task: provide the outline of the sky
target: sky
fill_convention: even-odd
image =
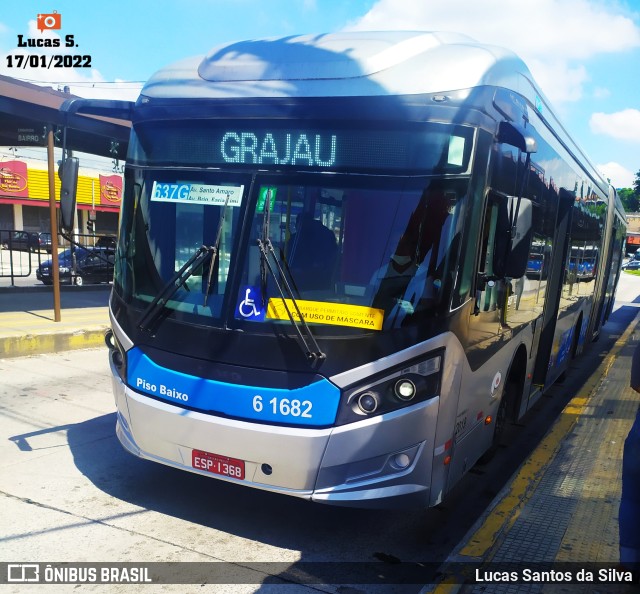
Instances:
[[[189,56],[202,55],[219,44],[246,39],[353,30],[381,30],[398,29],[461,32],[481,42],[508,47],[523,59],[567,130],[597,168],[618,188],[632,187],[636,172],[640,172],[640,0],[455,0],[155,0],[110,0],[106,2],[79,2],[75,0],[24,0],[5,4],[0,16],[0,74],[58,88],[69,87],[71,93],[85,97],[135,99],[144,81],[163,66]],[[78,59],[87,66],[75,68],[61,57],[59,68],[42,67],[53,56],[90,56]],[[59,29],[38,29],[38,14],[47,15],[46,24],[60,25]],[[31,43],[59,43],[58,47],[30,47]]]

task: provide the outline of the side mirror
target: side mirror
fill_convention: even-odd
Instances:
[[[60,225],[63,231],[69,233],[73,233],[74,222],[76,210],[76,199],[79,164],[79,160],[75,157],[68,157],[62,162],[58,172],[61,181],[60,202],[61,221]]]
[[[511,244],[510,249],[506,257],[505,276],[512,278],[521,278],[526,272],[532,240],[533,205],[530,199],[524,198],[520,198],[518,212],[514,212],[518,205],[518,199],[514,197],[509,197],[509,210],[514,213],[511,220],[515,222],[510,231],[511,239]]]
[[[493,275],[497,278],[502,278],[506,277],[507,260],[509,252],[511,228],[509,213],[509,199],[503,196],[499,203],[495,231],[492,265]]]
[[[531,200],[526,198],[508,197],[500,205],[498,213],[493,260],[493,270],[496,277],[520,278],[526,273],[532,237],[533,206]]]
[[[526,130],[523,126],[502,120],[499,125],[497,137],[498,142],[507,144],[515,147],[519,149],[524,153],[530,154],[537,152],[537,142],[535,138],[531,133],[532,128],[530,125]]]

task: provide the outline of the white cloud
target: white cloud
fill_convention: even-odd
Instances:
[[[498,0],[448,0],[444,2],[417,0],[379,0],[366,15],[347,28],[354,30],[392,30],[397,29],[454,31],[466,34],[480,42],[504,46],[516,52],[529,66],[545,93],[554,101],[573,101],[582,97],[584,83],[589,79],[584,66],[576,64],[603,53],[620,52],[640,47],[640,27],[636,26],[631,18],[614,9],[615,5],[605,0],[538,0],[527,10],[521,2]]]
[[[632,188],[635,177],[634,173],[633,173],[618,163],[614,162],[610,162],[605,164],[600,164],[595,167],[607,178],[610,179],[610,183],[616,188]]]
[[[575,102],[582,98],[584,84],[590,79],[586,69],[583,65],[571,66],[566,62],[561,61],[551,62],[533,58],[525,61],[536,81],[545,94],[554,102]]]
[[[45,56],[45,64],[48,64],[47,56],[56,55],[64,55],[76,52],[75,48],[67,48],[64,40],[53,30],[46,29],[40,32],[34,19],[28,22],[28,33],[23,38],[50,40],[52,44],[57,41],[58,47],[36,48],[15,47],[6,55],[14,57],[11,68],[6,57],[0,63],[0,74],[37,84],[49,86],[61,90],[65,87],[69,87],[70,93],[85,98],[96,98],[130,100],[136,100],[142,85],[137,83],[127,83],[120,80],[112,81],[107,81],[97,68],[43,67],[39,60]],[[26,60],[26,67],[22,67],[22,60]],[[0,27],[0,33],[4,32]]]
[[[600,87],[596,87],[593,92],[593,97],[596,99],[607,99],[611,97],[611,92],[608,88]]]
[[[634,109],[626,109],[622,111],[608,114],[600,112],[595,113],[591,116],[589,124],[593,133],[609,136],[617,139],[630,141],[640,143],[640,110]]]

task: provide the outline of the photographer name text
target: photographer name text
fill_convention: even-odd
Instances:
[[[565,570],[554,570],[542,571],[525,568],[515,571],[496,571],[475,569],[475,579],[477,583],[605,583],[632,583],[634,578],[632,572],[613,568],[602,568],[596,571],[581,569],[573,571]]]

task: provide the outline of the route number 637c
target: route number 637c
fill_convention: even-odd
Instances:
[[[287,416],[295,417],[312,418],[311,410],[313,404],[307,400],[302,401],[295,399],[281,398],[273,397],[266,403],[273,415],[289,417]],[[263,411],[265,406],[263,396],[257,395],[253,399],[253,410],[259,413]]]

